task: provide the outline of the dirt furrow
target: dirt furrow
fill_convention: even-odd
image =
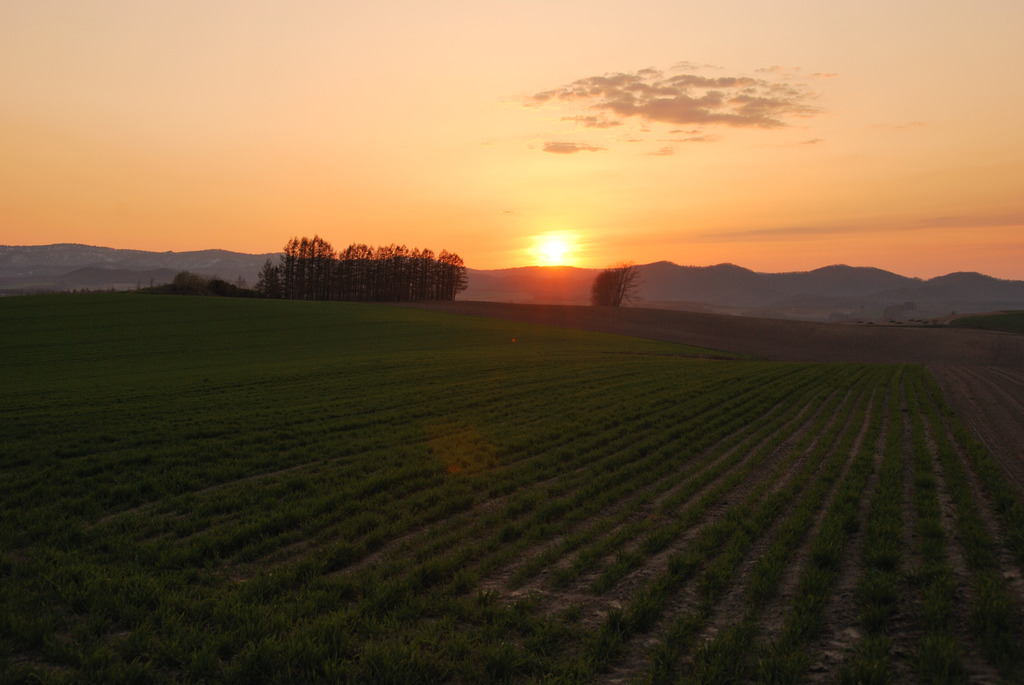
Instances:
[[[353,573],[366,567],[382,563],[391,557],[403,555],[416,548],[416,542],[422,540],[428,542],[441,530],[450,533],[454,527],[468,527],[476,524],[512,499],[511,495],[495,497],[480,496],[470,509],[460,514],[415,527],[388,541],[380,548],[349,565],[337,573]],[[576,463],[546,478],[530,483],[529,488],[534,491],[543,490],[547,485],[562,481],[570,480],[585,481],[583,477],[574,477],[594,469],[599,462],[608,460],[622,454],[624,447],[610,451],[595,459],[579,459]],[[516,462],[510,467],[519,470],[523,469],[525,463],[534,463],[543,458],[544,454],[548,454],[562,447],[562,442],[549,447],[543,454],[538,454]],[[529,556],[532,552],[526,551],[521,556]],[[547,542],[542,542],[537,546],[544,546]],[[485,589],[499,589],[487,586]]]
[[[948,420],[943,416],[943,426],[947,439],[962,467],[966,485],[970,490],[973,501],[977,503],[977,510],[986,532],[994,542],[994,554],[999,572],[1005,580],[1019,610],[1024,611],[1024,571],[1007,545],[1007,531],[1002,519],[997,513],[990,494],[983,486],[969,457],[955,438]]]
[[[915,506],[915,489],[914,456],[910,438],[910,426],[906,398],[906,378],[904,377],[899,396],[894,398],[893,411],[897,413],[896,428],[901,432],[902,460],[903,465],[902,480],[903,488],[902,497],[903,525],[901,535],[903,555],[902,566],[908,576],[920,574],[923,564],[920,539],[917,530],[918,517]],[[917,645],[923,633],[920,624],[921,595],[915,582],[906,586],[900,596],[894,613],[889,621],[887,635],[893,640],[890,651],[892,671],[895,682],[912,682],[916,680],[912,663]],[[887,426],[893,426],[893,422],[887,420]]]
[[[811,524],[799,545],[789,557],[773,597],[760,611],[761,617],[758,634],[759,639],[769,639],[781,630],[785,620],[785,607],[789,606],[796,591],[801,572],[809,559],[811,542],[817,533],[835,495],[848,472],[868,430],[872,399],[865,411],[865,421],[858,427],[852,426],[853,411],[849,411],[849,407],[841,407],[836,412],[848,415],[849,421],[842,431],[857,430],[857,435],[837,477],[819,503]],[[774,543],[779,529],[789,516],[796,503],[794,501],[782,512],[766,535],[755,543],[750,556],[739,570],[734,590],[726,596],[709,623],[708,635],[712,636],[741,614],[744,608],[750,602],[747,598],[752,572],[763,553]],[[826,465],[823,461],[812,476],[812,482]],[[836,439],[837,444],[842,438],[840,434]]]
[[[597,601],[590,586],[597,577],[597,571],[578,578],[568,587],[552,589],[550,580],[553,573],[567,564],[574,557],[570,556],[552,567],[544,569],[519,588],[509,588],[507,583],[513,573],[504,571],[492,576],[482,583],[482,587],[499,591],[511,599],[527,595],[542,595],[553,616],[572,604],[591,605],[590,615],[592,623],[596,624],[609,608],[621,607],[629,594],[614,597],[606,596],[605,601]],[[746,463],[744,458],[694,492],[677,510],[681,511],[704,496]],[[667,568],[667,559],[674,549],[668,549],[646,560],[643,568],[633,573],[640,573],[635,582],[639,582],[660,572]],[[564,536],[559,536],[556,541],[547,541],[526,551],[522,556],[524,561],[534,554],[539,554],[552,545],[562,543]],[[784,451],[784,445],[776,449],[766,461],[776,460]],[[728,456],[724,454],[707,467],[711,467]],[[593,520],[580,522],[577,530]],[[770,440],[770,436],[762,440],[762,445]],[[666,520],[671,520],[671,514],[665,513]]]
[[[857,600],[857,586],[863,569],[860,562],[866,535],[865,525],[872,498],[880,479],[881,464],[884,457],[885,431],[880,430],[873,446],[872,468],[857,512],[858,528],[849,537],[830,599],[823,612],[821,633],[809,649],[814,660],[807,677],[809,682],[832,682],[838,668],[850,655],[862,638]],[[800,570],[806,565],[810,553],[809,544],[820,525],[824,510],[816,521],[811,534],[794,557],[791,586],[786,592],[792,597]],[[871,400],[866,412],[865,421],[852,452],[856,454],[862,449],[875,404],[888,402],[881,389]],[[888,418],[884,413],[881,419],[884,425]]]
[[[978,594],[973,582],[973,572],[966,560],[964,550],[957,527],[957,517],[956,506],[950,494],[945,470],[937,456],[937,446],[930,425],[925,421],[924,428],[929,451],[933,457],[932,466],[937,482],[937,493],[941,514],[941,522],[946,535],[946,559],[955,580],[956,589],[953,607],[957,638],[963,648],[964,666],[974,682],[999,682],[998,672],[983,658],[977,641],[968,629],[971,620],[970,610],[977,600]]]
[[[552,574],[569,565],[575,556],[576,548],[567,549],[565,554],[531,577],[522,585],[512,588],[511,583],[517,572],[532,559],[563,545],[573,536],[599,524],[608,517],[605,512],[577,522],[568,531],[537,543],[521,553],[516,561],[489,576],[483,583],[486,589],[498,591],[516,597],[532,593],[547,595],[560,593],[549,590]],[[638,502],[637,511],[620,523],[605,531],[598,531],[598,539],[605,539],[631,522],[648,515],[664,518],[667,525],[670,519],[666,513],[655,513],[659,504],[672,492],[684,487],[702,472],[712,469],[742,445],[750,428],[746,426],[725,437],[702,453],[685,460],[685,471],[689,472],[678,484],[674,484],[647,503],[642,501],[667,480],[674,478],[677,474],[668,474],[657,481],[638,489],[627,498],[621,501],[621,506],[629,507]],[[736,469],[742,467],[742,461],[737,465],[732,465],[712,481],[703,485],[687,499],[687,503],[701,496]],[[585,596],[593,593],[586,590],[561,589],[561,593]],[[736,446],[722,450],[721,445],[728,445],[732,442],[739,442]],[[716,450],[722,451],[722,455],[708,457],[715,454]]]
[[[743,442],[728,451],[722,458],[728,458],[734,455],[736,450],[745,449],[747,454],[681,502],[677,503],[673,511],[662,511],[658,515],[663,521],[662,525],[671,525],[681,511],[686,513],[693,503],[698,502],[738,471],[744,469],[755,455],[777,435],[786,430],[792,430],[806,412],[806,408],[755,445],[747,445]],[[720,499],[714,501],[700,519],[714,521],[736,501],[741,501],[757,482],[773,473],[785,453],[797,443],[791,435],[754,467],[739,484]],[[640,536],[614,551],[595,564],[593,568],[579,577],[577,584],[582,588],[590,587],[613,562],[618,554],[635,552],[643,542],[644,536]],[[693,535],[698,535],[703,528],[701,523],[699,528]],[[661,499],[663,504],[670,493]],[[723,459],[716,459],[714,463],[719,463]]]
[[[946,364],[928,367],[940,386],[947,401],[957,412],[967,427],[988,449],[991,454],[1024,497],[1024,370],[995,367],[966,367]],[[1014,382],[1006,382],[1006,378],[1013,378]]]
[[[838,419],[842,412],[834,411],[823,428],[795,455],[794,450],[809,436],[811,428],[829,402],[825,401],[771,453],[765,462],[771,462],[773,470],[767,472],[764,478],[752,473],[725,498],[717,502],[713,511],[707,512],[698,525],[692,527],[668,549],[649,558],[644,566],[621,581],[609,595],[617,605],[623,605],[645,581],[665,570],[669,556],[693,543],[705,528],[725,516],[727,511],[752,493],[757,486],[768,478],[776,479],[769,486],[769,492],[777,492],[786,487],[804,467],[821,438]],[[637,677],[646,667],[651,649],[664,639],[670,624],[679,617],[696,611],[703,601],[701,584],[692,578],[665,604],[661,616],[648,632],[632,637],[631,644],[624,651],[625,655],[608,674],[602,677],[602,682],[614,683]],[[844,405],[849,399],[849,394],[842,401]]]

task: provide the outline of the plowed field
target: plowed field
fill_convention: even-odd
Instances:
[[[879,325],[841,325],[635,308],[607,308],[467,302],[432,303],[424,307],[449,312],[605,332],[696,345],[779,361],[851,362],[925,364],[939,382],[946,397],[978,439],[983,442],[1024,496],[1024,335],[972,329]]]
[[[835,334],[747,328],[748,342],[708,349],[569,329],[597,313],[533,310],[563,328],[374,305],[126,296],[0,300],[0,503],[0,682],[963,682],[1019,682],[1024,671],[1024,504],[1004,470],[949,406],[942,389],[921,363],[799,362],[779,352],[786,340],[813,348]],[[946,380],[970,388],[1004,378],[993,371],[960,375],[959,366]],[[869,357],[918,349],[908,337],[888,348],[880,337]],[[639,335],[642,312],[604,319]],[[759,336],[765,347],[760,359],[733,359],[719,350],[751,353]],[[663,337],[690,335],[674,322],[662,319]],[[718,322],[735,336],[750,323]]]
[[[982,441],[1016,487],[1024,494],[1024,365],[1004,366],[968,366],[949,363],[928,366],[942,387],[948,400],[972,432]]]

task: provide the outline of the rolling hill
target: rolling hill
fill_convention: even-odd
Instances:
[[[906,277],[877,268],[834,265],[804,272],[761,273],[732,264],[687,267],[663,261],[639,266],[640,284],[636,304],[644,307],[822,321],[885,321],[936,320],[959,314],[1024,309],[1024,281],[1001,280],[977,273],[955,273],[926,280]],[[234,282],[241,279],[252,285],[266,259],[277,260],[277,253],[251,255],[221,250],[162,253],[68,244],[37,246],[0,246],[0,294],[81,290],[124,290],[170,282],[177,272],[185,270]],[[496,270],[468,269],[469,287],[458,299],[533,304],[588,304],[591,284],[599,269],[531,266]]]
[[[639,266],[640,278],[637,306],[809,320],[931,320],[958,314],[1024,308],[1024,281],[1001,280],[975,273],[956,273],[927,280],[906,277],[876,268],[833,265],[805,272],[759,273],[730,263],[703,267],[681,266],[665,261]],[[494,271],[470,271],[470,284],[460,299],[488,301],[545,304],[588,304],[589,286],[599,270],[564,267],[524,267]]]

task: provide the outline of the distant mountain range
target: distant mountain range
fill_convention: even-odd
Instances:
[[[959,314],[1024,308],[1024,281],[1002,280],[976,273],[955,273],[927,280],[905,277],[876,268],[833,265],[806,272],[761,273],[730,264],[703,267],[681,266],[665,261],[638,266],[640,277],[636,306],[783,318],[841,321],[854,320],[883,321],[933,320]],[[460,299],[543,304],[588,304],[592,280],[600,270],[565,267],[523,267],[491,271],[469,271],[469,287]]]
[[[169,283],[178,272],[187,271],[221,279],[233,283],[243,280],[250,286],[254,284],[266,259],[277,263],[278,253],[253,255],[220,250],[209,250],[186,252],[155,252],[119,249],[72,244],[56,244],[40,246],[0,246],[0,294],[57,291],[92,290],[125,290]]]
[[[811,320],[933,320],[957,314],[1024,308],[1024,281],[1002,280],[976,273],[955,273],[927,280],[905,277],[876,268],[836,265],[805,272],[761,273],[730,264],[703,267],[681,266],[665,261],[639,266],[640,281],[636,306]],[[218,250],[162,253],[68,244],[16,247],[0,246],[0,294],[81,290],[124,290],[170,282],[175,274],[183,270],[253,286],[266,259],[277,262],[278,253],[247,254]],[[498,270],[468,270],[469,287],[458,299],[541,304],[589,304],[590,285],[600,270],[569,267],[522,267]]]

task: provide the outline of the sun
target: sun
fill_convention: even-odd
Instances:
[[[536,264],[540,266],[560,266],[571,265],[574,261],[572,253],[574,246],[572,237],[563,233],[549,233],[533,237],[534,243],[531,251]]]
[[[559,239],[551,239],[541,245],[541,253],[543,261],[549,264],[561,264],[565,256],[569,249],[567,243]]]

